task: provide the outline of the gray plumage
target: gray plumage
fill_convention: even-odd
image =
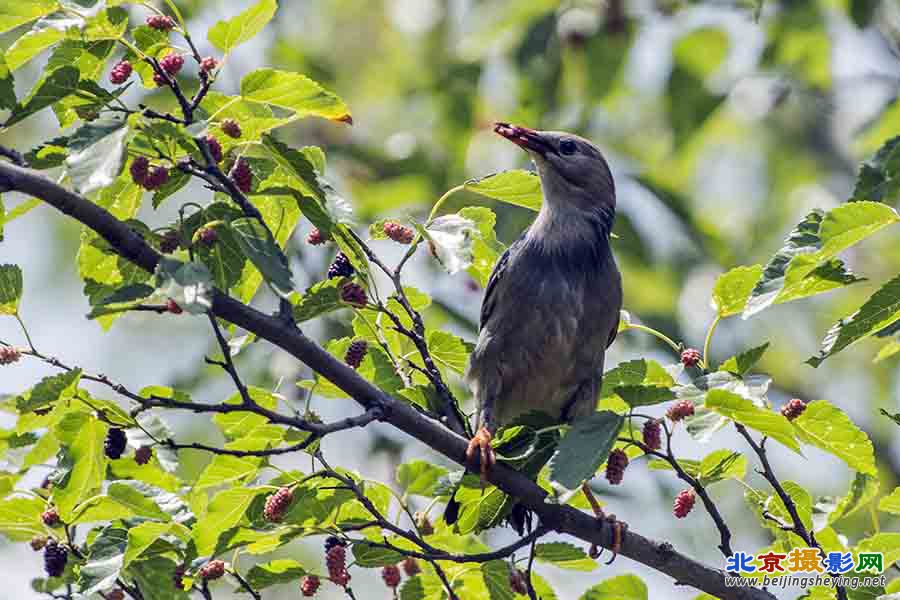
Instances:
[[[487,428],[488,434],[522,414],[537,409],[565,422],[594,412],[602,376],[606,349],[616,336],[622,299],[621,278],[608,241],[616,207],[614,183],[606,161],[595,146],[583,138],[566,133],[537,131],[499,123],[494,130],[529,151],[541,179],[545,202],[531,227],[502,255],[488,283],[482,307],[480,334],[466,377],[478,403],[478,426]]]

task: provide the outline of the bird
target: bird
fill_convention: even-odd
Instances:
[[[586,138],[566,132],[537,130],[498,121],[493,131],[527,151],[541,181],[543,203],[537,216],[528,229],[502,254],[489,278],[481,308],[479,334],[465,377],[477,404],[476,428],[465,453],[470,464],[479,466],[483,482],[497,461],[491,442],[498,428],[529,412],[543,412],[562,424],[594,413],[602,379],[606,351],[616,337],[622,303],[622,280],[609,242],[616,209],[615,185],[609,165],[600,150]]]

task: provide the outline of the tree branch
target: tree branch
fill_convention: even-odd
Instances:
[[[283,320],[262,313],[220,292],[214,292],[212,311],[214,315],[257,335],[291,354],[340,388],[365,408],[383,408],[385,421],[461,465],[467,465],[465,454],[468,441],[416,410],[405,402],[392,398],[368,382],[355,371],[332,356],[295,327],[286,328]],[[123,257],[152,273],[161,256],[136,233],[101,207],[51,181],[40,173],[8,163],[0,163],[0,189],[14,190],[39,198],[97,232]],[[670,544],[652,541],[629,529],[623,538],[620,554],[674,578],[679,584],[691,586],[724,600],[774,600],[774,595],[762,589],[725,587],[725,571],[698,562],[676,551]],[[527,477],[499,463],[490,472],[489,481],[538,515],[543,525],[585,541],[612,548],[612,528],[574,508],[546,502],[547,493]]]

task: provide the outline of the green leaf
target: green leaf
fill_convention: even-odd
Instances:
[[[70,138],[69,148],[71,152],[65,162],[68,174],[77,192],[85,194],[111,185],[119,175],[125,159],[125,142],[130,130],[125,121],[107,119],[85,124]]]
[[[719,276],[713,288],[713,302],[720,317],[725,317],[741,313],[744,309],[753,289],[763,272],[762,265],[736,267]]]
[[[593,571],[597,566],[596,561],[588,556],[583,549],[572,544],[564,542],[554,542],[550,543],[543,543],[535,545],[535,558],[540,562],[551,564],[557,567],[565,569],[581,571]]]
[[[210,502],[205,515],[199,519],[192,531],[192,537],[197,547],[198,554],[209,555],[215,548],[219,535],[240,523],[254,499],[261,494],[267,491],[262,488],[249,488],[237,487],[219,492]]]
[[[13,315],[18,314],[18,309],[23,290],[23,278],[21,269],[16,265],[8,264],[0,265],[0,314]]]
[[[510,170],[465,182],[464,189],[490,198],[536,211],[540,210],[543,199],[539,177],[534,173],[524,170]]]
[[[880,500],[878,506],[878,510],[898,515],[900,515],[900,487],[896,487],[891,493]]]
[[[435,465],[430,462],[422,460],[416,460],[400,465],[397,470],[397,481],[404,494],[412,494],[434,498],[440,479],[448,474],[447,469]]]
[[[493,486],[484,488],[477,477],[469,475],[464,478],[454,497],[460,505],[459,516],[456,524],[456,528],[460,534],[477,533],[496,525],[511,506],[511,498],[499,489]]]
[[[585,480],[590,478],[605,461],[616,440],[616,438],[624,423],[624,416],[608,411],[601,411],[577,420],[567,434],[563,437],[555,454],[549,463],[551,480],[567,489],[575,489]]]
[[[764,344],[750,349],[728,359],[719,366],[718,371],[726,371],[742,376],[751,370],[759,361],[769,346],[769,341]]]
[[[401,586],[399,596],[401,600],[446,600],[447,596],[443,584],[436,574],[429,570],[414,576],[406,579]]]
[[[95,419],[88,419],[79,430],[72,444],[67,448],[69,457],[73,465],[72,469],[65,480],[53,488],[53,499],[63,520],[70,520],[78,503],[95,493],[100,487],[105,476],[107,461],[104,451],[104,442],[108,428],[105,424]]]
[[[293,311],[294,319],[298,324],[337,310],[344,307],[340,297],[340,289],[341,279],[335,278],[318,282],[306,290],[303,295],[295,298]]]
[[[68,66],[59,68],[42,77],[22,103],[14,109],[4,126],[8,127],[25,119],[37,112],[59,101],[75,91],[79,82],[80,74],[77,68]]]
[[[859,510],[865,508],[877,495],[879,488],[879,478],[860,473],[856,473],[847,495],[842,498],[827,497],[821,498],[815,504],[816,513],[814,517],[816,524],[816,530],[821,529],[855,513]],[[824,514],[824,519],[820,516]]]
[[[608,579],[597,585],[591,588],[581,596],[580,600],[648,600],[648,592],[647,587],[639,577],[632,575],[622,575]]]
[[[867,435],[855,425],[845,413],[825,400],[818,400],[808,404],[802,414],[791,422],[800,440],[838,457],[854,470],[873,476],[877,474],[873,446]]]
[[[76,369],[43,378],[31,391],[28,395],[18,398],[15,405],[20,412],[28,412],[54,404],[60,400],[70,398],[74,395],[81,378],[81,369]]]
[[[896,340],[892,340],[880,348],[872,362],[877,363],[892,357],[900,353],[900,341]]]
[[[818,367],[824,360],[851,345],[874,334],[900,320],[900,274],[873,294],[856,312],[840,320],[827,332],[818,355],[810,358],[806,362],[814,367]]]
[[[879,409],[880,414],[884,415],[893,421],[900,427],[900,413],[896,413],[892,414],[884,409]]]
[[[900,533],[896,532],[890,532],[888,533],[880,533],[862,540],[858,543],[855,549],[856,553],[867,552],[880,552],[884,554],[884,565],[885,569],[892,565],[900,559]]]
[[[509,564],[502,560],[491,560],[481,564],[480,567],[481,582],[486,589],[490,600],[515,600],[515,594],[512,590],[510,583],[510,568]]]
[[[320,84],[300,74],[268,68],[262,68],[248,74],[241,80],[241,97],[247,100],[278,107],[293,111],[296,116],[316,116],[334,120],[345,121],[350,120],[348,107],[339,97],[323,88]]]
[[[861,164],[853,193],[852,200],[863,200],[889,202],[895,199],[900,191],[900,147],[900,135],[887,140],[871,159]],[[895,102],[895,106],[900,106]]]
[[[22,2],[18,0],[0,0],[0,33],[4,33],[14,28],[47,15],[60,9],[59,3],[55,0],[30,0],[27,2]]]
[[[7,64],[6,59],[2,51],[0,51],[0,109],[14,109],[17,105],[17,101],[15,91],[15,83],[10,69]],[[0,222],[2,222],[2,210],[0,210]],[[2,227],[0,227],[0,239],[2,239]]]
[[[674,393],[667,387],[636,385],[626,385],[624,386],[617,386],[614,390],[616,395],[633,408],[654,405],[674,399]]]
[[[178,466],[178,459],[176,451],[164,445],[156,445],[156,440],[169,440],[173,438],[172,430],[162,418],[151,412],[143,412],[135,418],[139,427],[127,429],[126,433],[129,443],[132,447],[153,446],[154,454],[164,470],[171,473],[175,472]],[[167,394],[167,388],[149,388],[141,391],[141,395],[146,397],[151,394],[167,398],[177,397],[175,393]]]
[[[460,375],[464,374],[468,363],[468,358],[474,346],[458,337],[442,330],[432,330],[428,335],[427,344],[432,358],[439,363]]]
[[[352,547],[352,551],[355,562],[360,566],[366,568],[381,567],[389,565],[395,565],[402,561],[404,557],[398,552],[393,550],[375,546],[368,542],[361,541],[353,543]]]
[[[167,257],[163,257],[158,264],[155,275],[157,289],[163,295],[176,301],[181,308],[192,314],[205,314],[212,306],[213,277],[208,268],[201,263],[193,262],[186,263]]]
[[[196,490],[227,484],[232,484],[236,485],[256,475],[260,467],[260,460],[256,458],[243,458],[227,455],[216,455],[203,471],[195,485]]]
[[[51,26],[45,26],[41,27],[39,22],[33,29],[17,39],[6,52],[6,62],[11,72],[18,69],[43,51],[65,38],[65,32]]]
[[[146,521],[128,529],[127,548],[124,555],[123,568],[127,568],[133,561],[137,560],[161,538],[165,536],[175,536],[185,541],[189,539],[190,532],[185,526],[175,523],[163,523]]]
[[[242,13],[228,20],[219,21],[209,30],[208,35],[209,42],[222,52],[227,54],[237,46],[247,42],[258,34],[274,16],[278,7],[277,0],[259,0],[258,2]]]
[[[472,260],[467,272],[483,287],[486,286],[499,258],[505,250],[505,246],[497,240],[495,232],[496,216],[493,211],[485,207],[465,207],[457,213],[462,217],[470,220],[476,225],[479,235],[473,240],[472,249]]]
[[[189,595],[182,589],[176,587],[174,578],[172,574],[177,566],[175,562],[169,558],[162,556],[155,556],[148,559],[139,561],[131,565],[128,570],[128,574],[133,577],[136,585],[141,591],[145,600],[189,600]]]
[[[268,419],[261,415],[247,411],[238,411],[236,412],[224,413],[213,416],[212,420],[219,426],[226,438],[233,440],[245,436],[256,428],[267,423]],[[252,400],[260,406],[268,410],[275,410],[277,403],[277,398],[266,389],[248,385],[247,391]],[[228,404],[237,405],[242,403],[242,397],[240,393],[236,393],[225,402]]]
[[[836,258],[839,253],[885,227],[900,221],[896,211],[887,205],[876,202],[861,201],[842,205],[824,214],[819,210],[812,211],[789,235],[784,245],[767,264],[746,305],[743,316],[747,318],[776,303],[781,303],[809,296],[859,281],[856,277],[846,271],[842,263]]]
[[[36,535],[46,535],[47,531],[41,520],[41,514],[48,507],[42,499],[31,497],[18,497],[0,501],[0,533],[12,541],[24,542],[29,540]]]
[[[708,392],[706,396],[705,406],[724,416],[759,432],[783,444],[800,454],[800,448],[795,437],[794,430],[790,422],[782,415],[767,409],[758,407],[750,400],[732,392],[721,389],[715,389]]]
[[[281,167],[260,185],[260,192],[266,192],[266,187],[276,187],[283,179],[291,189],[297,191],[303,196],[311,197],[318,204],[325,200],[325,193],[319,184],[316,167],[307,154],[301,150],[294,149],[280,141],[272,135],[264,134],[262,138],[263,146],[268,152],[269,156]],[[324,228],[319,227],[325,236],[329,235],[331,227],[329,222]]]
[[[241,283],[246,261],[245,255],[235,233],[231,227],[220,225],[215,226],[217,241],[212,245],[196,244],[195,255],[209,270],[217,287],[223,290],[229,290]],[[198,231],[210,222],[223,221],[227,223],[242,217],[242,212],[223,202],[215,202],[201,212],[197,212],[185,221],[185,235],[194,239]]]
[[[231,228],[236,234],[236,238],[245,254],[258,269],[279,295],[286,297],[292,292],[294,286],[291,272],[289,268],[287,259],[268,230],[258,219],[247,217],[230,222]]]
[[[307,571],[300,563],[295,560],[289,559],[278,559],[266,563],[254,565],[247,573],[246,578],[251,587],[258,590],[275,585],[289,583],[298,579],[306,575]]]
[[[185,518],[186,507],[176,495],[154,487],[139,483],[117,481],[110,484],[108,491],[109,496],[121,505],[126,507],[136,516],[165,521],[170,521],[176,517],[181,519]],[[161,507],[165,505],[166,511]]]
[[[86,563],[79,568],[79,576],[84,595],[89,596],[114,587],[122,569],[124,554],[127,543],[127,530],[116,527],[107,527],[101,531],[89,546],[89,552]]]
[[[720,449],[709,454],[700,463],[697,475],[702,485],[709,485],[725,479],[735,479],[742,480],[745,474],[748,463],[747,458],[739,453],[724,449]]]

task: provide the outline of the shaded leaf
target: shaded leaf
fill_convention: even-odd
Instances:
[[[297,296],[294,300],[293,315],[298,324],[344,307],[340,297],[340,289],[341,279],[334,278],[318,282],[306,290],[302,296]]]
[[[242,249],[251,262],[255,265],[278,294],[287,297],[293,290],[293,281],[286,257],[277,244],[269,231],[258,219],[247,217],[230,222],[231,228],[236,234],[236,238]]]
[[[560,568],[581,571],[593,571],[597,566],[597,562],[588,556],[583,549],[567,542],[553,542],[549,543],[540,543],[535,546],[535,558],[540,562],[551,564]]]
[[[588,417],[577,420],[567,434],[562,438],[557,451],[549,463],[551,480],[567,489],[575,489],[585,480],[590,478],[606,459],[624,422],[624,416],[608,411],[594,413]]]
[[[279,559],[260,564],[254,565],[247,573],[246,578],[251,587],[258,590],[275,585],[287,583],[298,579],[306,575],[307,571],[300,563],[295,560],[289,559]]]
[[[18,309],[23,290],[23,278],[21,269],[16,265],[8,264],[0,265],[0,314],[13,315],[18,314]]]
[[[397,469],[397,481],[404,494],[411,494],[431,497],[435,497],[440,480],[448,474],[447,469],[435,465],[430,462],[422,460],[416,460],[400,465]]]
[[[74,92],[79,82],[80,74],[76,67],[67,66],[55,70],[47,74],[37,82],[28,96],[14,109],[4,126],[8,127],[25,119],[35,113],[49,106]]]
[[[76,190],[83,194],[111,185],[119,174],[125,159],[125,141],[129,131],[125,121],[113,120],[99,120],[84,125],[74,133],[69,142],[70,155],[66,160],[67,172]]]

